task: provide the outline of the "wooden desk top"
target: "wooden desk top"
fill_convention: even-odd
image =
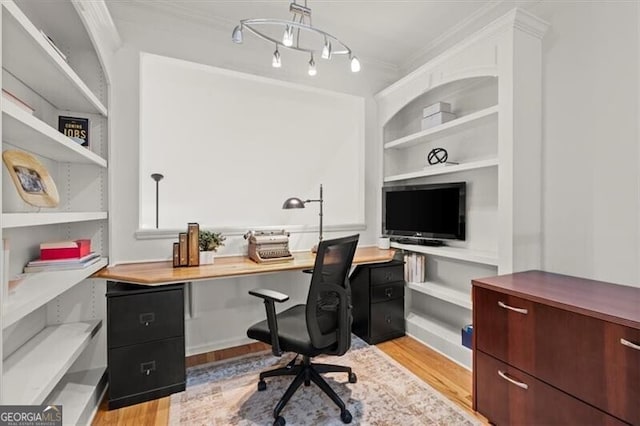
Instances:
[[[283,262],[265,263],[256,263],[246,256],[217,257],[214,264],[194,267],[185,267],[173,268],[170,261],[123,264],[105,268],[95,273],[92,277],[143,285],[153,286],[184,282],[275,272],[301,270],[314,267],[315,254],[308,252],[295,252],[293,260]],[[357,250],[352,264],[380,263],[392,260],[396,250],[382,250],[375,247],[364,247]]]

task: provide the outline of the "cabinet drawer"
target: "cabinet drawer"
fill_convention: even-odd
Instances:
[[[621,339],[632,344],[640,345],[640,331],[609,322],[481,288],[474,287],[474,297],[476,349],[484,352],[611,414],[632,424],[640,424],[640,371],[640,350],[621,343]]]
[[[392,266],[377,267],[371,268],[371,272],[370,283],[373,286],[381,284],[386,284],[399,281],[404,281],[404,264],[396,264]]]
[[[185,354],[184,341],[182,337],[111,349],[108,351],[109,375],[109,398],[112,400],[141,393],[150,392],[173,385],[185,382]]]
[[[477,411],[483,414],[492,423],[498,425],[563,425],[576,424],[621,425],[625,423],[577,399],[546,384],[515,368],[509,366],[477,350],[474,368],[476,372]]]
[[[176,290],[149,292],[129,295],[107,297],[108,325],[108,346],[111,348],[157,340],[169,337],[184,336],[184,294],[182,289],[174,289]]]
[[[371,321],[370,322],[370,343],[375,343],[390,338],[390,336],[399,336],[404,335],[405,330],[404,307],[404,299],[400,298],[385,302],[372,304],[370,308]]]
[[[396,282],[392,283],[383,285],[372,286],[370,290],[371,292],[371,303],[377,303],[404,297],[404,282]]]

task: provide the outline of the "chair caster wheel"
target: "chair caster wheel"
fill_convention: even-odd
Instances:
[[[260,380],[258,383],[258,391],[262,391],[266,390],[267,386],[266,387],[266,382],[264,380]]]
[[[284,418],[282,416],[278,416],[275,420],[273,424],[273,426],[285,426],[286,422]]]
[[[352,415],[351,414],[348,410],[343,410],[345,411],[342,411],[340,416],[343,423],[347,424],[351,423],[352,419]]]
[[[348,379],[349,383],[355,383],[357,382],[357,378],[356,374],[352,372],[353,373],[349,373],[349,375]]]

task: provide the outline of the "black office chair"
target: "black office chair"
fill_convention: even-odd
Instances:
[[[340,409],[343,423],[351,423],[352,416],[339,396],[320,375],[320,373],[337,372],[348,373],[348,383],[354,383],[358,380],[350,367],[324,364],[314,364],[310,362],[311,358],[321,354],[342,355],[351,347],[351,331],[352,317],[351,294],[348,278],[359,235],[321,241],[318,247],[306,305],[297,305],[278,314],[275,311],[275,302],[283,302],[289,299],[287,295],[272,290],[254,289],[248,293],[264,299],[268,319],[250,327],[247,332],[248,337],[270,344],[274,355],[281,356],[283,352],[296,352],[296,356],[287,366],[261,373],[257,389],[263,392],[266,388],[265,378],[286,375],[296,376],[274,409],[274,425],[281,426],[285,425],[285,420],[280,413],[291,397],[303,382],[308,387],[312,380]],[[304,357],[299,364],[294,363],[300,354]]]

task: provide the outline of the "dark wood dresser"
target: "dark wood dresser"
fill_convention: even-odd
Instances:
[[[395,260],[385,263],[358,265],[350,277],[350,282],[352,293],[353,317],[352,331],[368,343],[373,344],[405,335],[404,300],[404,262]]]
[[[474,409],[497,425],[534,424],[596,424],[600,425],[629,424],[640,425],[640,289],[539,271],[528,271],[509,275],[473,280],[473,399]]]

